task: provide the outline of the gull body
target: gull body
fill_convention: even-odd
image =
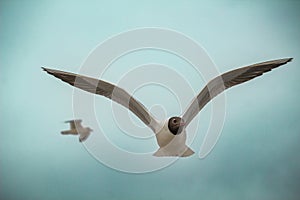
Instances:
[[[187,134],[185,129],[184,129],[179,133],[175,135],[170,131],[169,126],[169,121],[171,120],[166,120],[163,124],[162,128],[155,134],[157,142],[160,148],[152,155],[160,157],[165,156],[186,157],[191,155],[195,152],[189,148],[186,144]]]

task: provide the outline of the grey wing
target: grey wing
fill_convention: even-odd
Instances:
[[[219,76],[210,81],[201,91],[196,98],[194,98],[187,110],[184,113],[182,117],[185,121],[187,126],[205,105],[212,99],[225,90],[231,87],[245,82],[262,75],[262,74],[287,63],[288,62],[292,61],[292,58],[288,58],[286,59],[282,59],[269,61],[256,64],[244,67],[234,70],[230,71]]]
[[[122,105],[127,108],[132,112],[139,118],[149,127],[155,132],[159,126],[157,121],[140,102],[135,99],[130,95],[126,91],[119,87],[104,81],[93,78],[80,75],[76,74],[52,69],[42,68],[44,70],[48,73],[75,87],[76,87],[88,92],[104,96]]]
[[[70,129],[73,130],[71,129],[76,129],[76,127],[82,127],[81,124],[82,120],[78,119],[74,120],[69,120],[64,122],[66,123],[70,123]]]

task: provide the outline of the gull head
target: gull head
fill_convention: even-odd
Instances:
[[[185,124],[184,120],[182,118],[178,117],[174,116],[176,117],[171,117],[168,122],[168,127],[170,131],[173,135],[179,135],[184,130]]]

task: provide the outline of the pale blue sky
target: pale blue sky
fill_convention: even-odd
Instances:
[[[300,30],[299,15],[300,1],[218,1],[214,3],[207,1],[175,1],[171,2],[151,1],[129,1],[121,3],[117,1],[19,1],[0,1],[0,89],[1,93],[0,110],[1,116],[0,155],[0,199],[148,199],[299,199],[300,172],[299,146],[300,136],[299,73],[300,44],[299,40]],[[153,173],[137,175],[122,173],[111,169],[96,161],[75,138],[61,136],[58,132],[68,127],[62,121],[72,118],[72,88],[45,74],[40,67],[45,66],[75,72],[93,48],[110,36],[132,29],[142,27],[159,27],[177,30],[192,38],[204,47],[221,72],[245,65],[261,61],[286,57],[295,57],[293,62],[258,79],[227,91],[227,114],[222,135],[215,149],[205,160],[199,160],[197,156],[181,160],[168,168]],[[141,54],[148,63],[152,57],[155,61],[168,60],[168,56],[151,53]],[[199,91],[204,83],[198,76],[190,80],[194,90]],[[204,130],[209,118],[209,109],[204,109],[201,115]],[[196,151],[200,148],[202,132],[192,145]],[[109,101],[99,98],[96,102],[102,102],[104,106],[109,105]],[[124,63],[135,62],[133,56],[125,59]],[[182,63],[174,63],[175,70]],[[112,81],[117,77],[106,77]],[[119,129],[112,129],[116,135]]]

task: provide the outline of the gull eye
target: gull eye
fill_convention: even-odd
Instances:
[[[173,123],[176,123],[178,121],[175,119],[173,119]]]

